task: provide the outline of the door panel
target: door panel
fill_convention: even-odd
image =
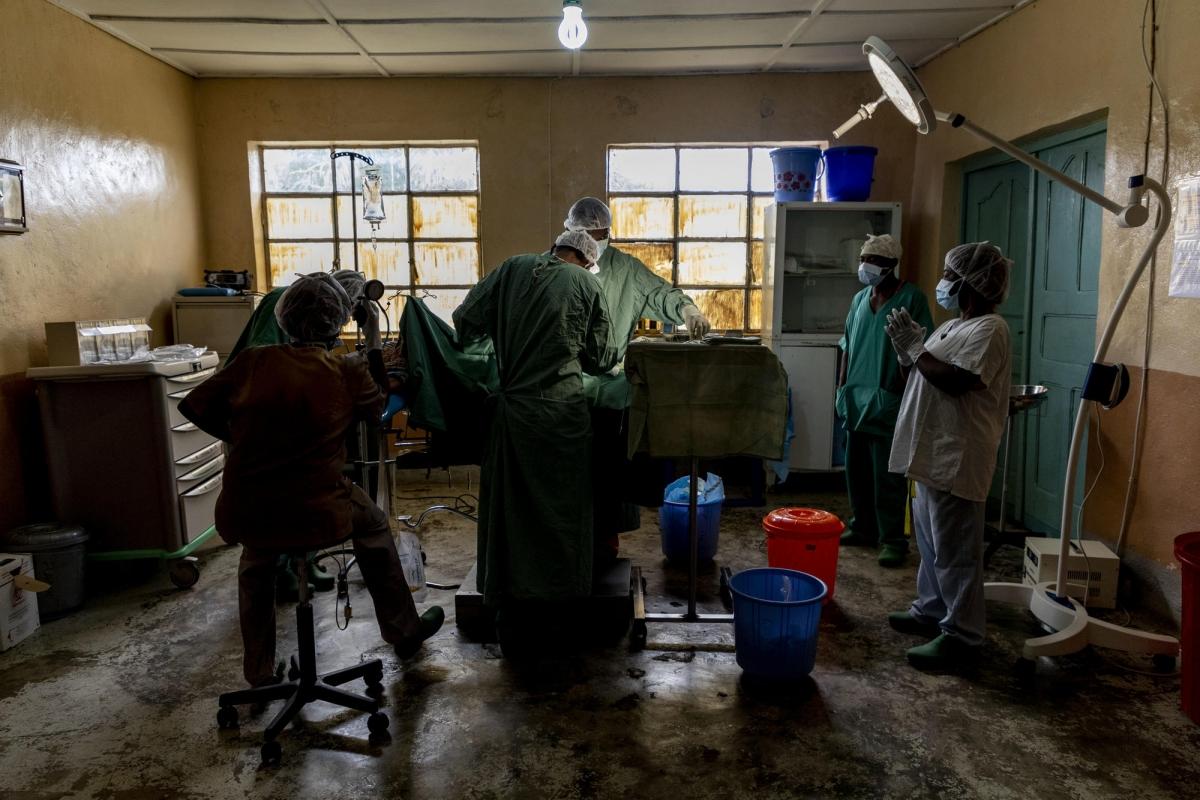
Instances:
[[[1031,296],[1029,382],[1049,387],[1048,400],[1034,412],[1025,435],[1025,524],[1034,531],[1056,534],[1059,530],[1063,482],[1071,433],[1081,390],[1094,349],[1098,294],[1101,209],[1058,183],[1038,174],[1034,182],[1033,258],[1034,291]],[[1051,165],[1098,191],[1103,191],[1105,134],[1101,132],[1051,147],[1036,154]],[[1076,503],[1081,503],[1084,459],[1080,458]]]
[[[1011,161],[964,173],[964,188],[962,241],[989,241],[1000,247],[1005,254],[1014,259],[1015,266],[1011,276],[1009,297],[998,310],[1008,323],[1012,336],[1012,384],[1025,384],[1028,343],[1029,280],[1028,247],[1030,224],[1029,214],[1030,170],[1024,165]],[[1020,518],[1022,509],[1024,458],[1024,420],[1018,416],[1014,421],[1008,466],[1008,483],[1006,501],[1012,517]],[[1005,456],[1001,449],[990,494],[998,502],[1001,495],[1001,475]]]

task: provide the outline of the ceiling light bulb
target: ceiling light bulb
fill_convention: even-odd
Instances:
[[[582,16],[582,10],[579,0],[564,0],[563,7],[563,19],[558,29],[558,35],[562,45],[572,50],[579,49],[586,42],[588,34],[587,27]]]

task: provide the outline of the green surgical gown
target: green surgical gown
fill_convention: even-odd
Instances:
[[[489,335],[495,348],[500,386],[487,402],[488,431],[481,472],[480,518],[478,527],[477,576],[486,604],[497,605],[506,598],[548,600],[589,595],[592,581],[593,539],[590,417],[581,375],[607,372],[617,363],[618,352],[610,319],[599,282],[588,271],[547,254],[512,257],[478,283],[453,315],[461,342]]]
[[[904,387],[904,381],[896,354],[884,329],[887,316],[896,308],[906,308],[915,322],[925,327],[927,334],[934,329],[925,295],[913,284],[904,282],[877,311],[872,311],[870,303],[872,287],[866,287],[856,294],[851,303],[840,345],[848,360],[846,384],[838,389],[836,407],[848,430],[890,438],[893,434]]]
[[[645,318],[676,324],[684,323],[683,308],[695,304],[686,294],[650,270],[642,261],[610,245],[598,259],[598,280],[612,318],[612,330],[618,353],[618,361],[624,358],[626,348],[639,320]],[[598,408],[623,409],[628,406],[630,397],[629,385],[622,373],[617,375],[585,376],[584,383],[589,403]]]
[[[226,360],[226,367],[245,348],[288,343],[288,339],[279,326],[274,313],[276,304],[287,287],[277,287],[266,294],[258,304]]]

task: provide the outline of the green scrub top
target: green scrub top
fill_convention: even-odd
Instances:
[[[287,287],[276,287],[266,294],[258,304],[226,360],[225,366],[229,365],[241,351],[247,348],[287,343],[287,338],[278,324],[274,312],[276,304]]]
[[[894,431],[905,382],[896,354],[884,329],[887,316],[896,308],[907,308],[914,321],[926,328],[927,335],[934,329],[926,297],[915,285],[904,281],[892,296],[876,311],[872,311],[870,301],[872,287],[865,287],[853,298],[839,346],[845,351],[848,362],[846,384],[837,390],[836,407],[848,430],[866,434],[891,437]]]
[[[612,337],[621,360],[640,319],[646,318],[678,325],[684,323],[683,308],[696,305],[684,292],[656,274],[637,258],[609,244],[597,262],[598,270],[597,277],[612,320]],[[615,375],[584,376],[584,388],[589,404],[594,407],[620,410],[628,407],[631,397],[630,386],[623,373]]]

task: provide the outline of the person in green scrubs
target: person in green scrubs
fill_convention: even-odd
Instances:
[[[594,197],[585,197],[576,201],[569,210],[564,225],[567,230],[586,231],[597,243],[600,254],[592,271],[597,277],[612,320],[612,338],[621,363],[639,320],[645,318],[676,325],[685,325],[691,338],[702,338],[711,328],[711,324],[689,296],[656,274],[640,260],[609,243],[612,213],[604,202]],[[626,500],[630,493],[623,483],[629,470],[626,450],[627,410],[631,398],[630,387],[619,366],[610,373],[584,376],[584,388],[591,410],[593,434],[593,453],[595,534],[598,542],[603,542],[610,557],[615,558],[619,549],[618,533],[635,530],[641,525],[638,507]]]
[[[860,252],[859,278],[866,286],[853,297],[840,344],[842,356],[836,407],[846,429],[845,473],[852,516],[849,529],[842,537],[842,544],[880,547],[878,561],[884,567],[901,567],[907,559],[908,545],[904,527],[908,483],[903,475],[889,472],[888,466],[894,431],[906,380],[885,330],[886,318],[893,310],[903,308],[926,330],[933,329],[928,303],[920,289],[897,275],[902,246],[890,235],[870,236]]]

